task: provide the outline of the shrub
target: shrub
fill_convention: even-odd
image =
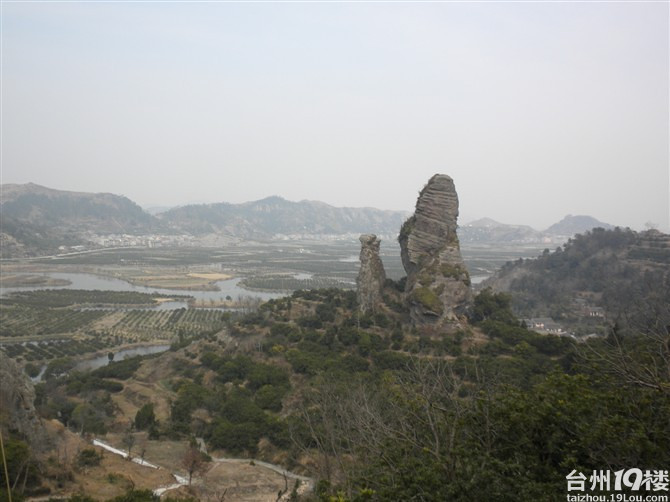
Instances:
[[[282,368],[268,364],[256,363],[248,374],[249,386],[252,390],[258,389],[265,385],[288,385],[289,377],[287,372]]]
[[[152,403],[147,403],[138,410],[135,417],[135,425],[136,429],[140,430],[144,430],[150,428],[154,425],[156,421],[154,412],[154,408]]]
[[[138,356],[116,362],[112,362],[106,366],[97,369],[91,372],[92,375],[101,378],[113,378],[125,380],[131,377],[141,364],[142,358]]]
[[[29,377],[34,378],[38,375],[40,371],[40,367],[34,364],[35,363],[28,362],[24,367],[24,369],[26,373]]]
[[[428,310],[436,314],[441,315],[444,308],[440,299],[428,286],[423,286],[414,290],[412,294],[412,299],[420,304]]]
[[[80,467],[84,467],[95,466],[99,465],[102,458],[102,455],[93,448],[86,448],[79,453],[77,457],[77,463]]]
[[[255,403],[262,409],[278,412],[282,410],[282,400],[287,391],[286,387],[267,384],[259,388],[254,397]]]
[[[401,353],[390,351],[384,351],[373,354],[372,358],[374,363],[378,368],[383,370],[386,369],[393,370],[404,369],[409,361],[409,357],[406,355]]]

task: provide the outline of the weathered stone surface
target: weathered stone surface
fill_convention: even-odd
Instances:
[[[458,199],[453,181],[448,175],[436,174],[431,178],[418,197],[415,213],[403,224],[399,237],[402,262],[407,274],[405,297],[410,310],[411,317],[415,324],[433,324],[442,325],[458,323],[460,318],[467,310],[471,302],[470,280],[468,272],[462,259],[457,235]]]
[[[51,444],[34,406],[35,392],[32,384],[19,366],[4,353],[0,350],[0,421],[3,428],[18,431],[35,450],[40,451],[49,449]]]
[[[361,243],[360,262],[360,267],[357,279],[357,294],[360,307],[362,311],[375,311],[377,307],[382,301],[382,295],[386,276],[382,261],[379,255],[380,241],[375,234],[363,234],[359,239]]]

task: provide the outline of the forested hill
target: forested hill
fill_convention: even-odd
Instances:
[[[88,243],[85,233],[108,234],[131,234],[136,235],[154,232],[160,228],[160,222],[144,211],[141,207],[125,197],[107,193],[89,193],[55,190],[31,183],[23,185],[7,184],[1,186],[2,198],[0,202],[2,257],[11,257],[55,252],[59,246],[73,246]]]
[[[372,208],[340,208],[316,201],[308,201],[292,202],[277,196],[273,196],[261,200],[238,204],[223,203],[192,205],[172,209],[157,216],[175,229],[184,230],[197,234],[219,233],[244,238],[260,239],[286,235],[347,234],[357,234],[369,232],[396,235],[408,213],[401,211],[391,211]]]
[[[55,190],[30,183],[25,185],[2,185],[2,218],[10,218],[19,222],[35,225],[58,226],[64,229],[70,228],[79,230],[86,229],[101,233],[140,233],[155,230],[158,222],[138,205],[125,197],[108,193],[86,193]]]
[[[577,234],[584,233],[595,228],[602,228],[608,230],[615,228],[613,226],[586,215],[567,215],[560,221],[547,228],[544,232],[550,235],[556,235],[571,236]]]
[[[526,225],[510,225],[498,222],[490,218],[483,218],[464,225],[459,228],[459,241],[465,244],[482,244],[537,243],[542,242],[548,236]]]
[[[654,230],[639,233],[628,229],[616,228],[612,230],[597,229],[576,236],[554,251],[545,250],[541,256],[535,259],[518,260],[507,264],[486,284],[495,290],[508,292],[512,295],[514,307],[518,313],[527,316],[550,315],[555,318],[568,318],[580,315],[578,310],[587,306],[604,308],[604,313],[610,320],[622,322],[624,318],[645,318],[647,323],[659,321],[659,307],[667,317],[670,300],[670,236]]]

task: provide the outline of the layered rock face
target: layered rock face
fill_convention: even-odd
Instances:
[[[379,254],[380,242],[376,235],[368,234],[363,234],[359,239],[361,243],[360,262],[360,267],[357,279],[357,294],[360,307],[362,311],[375,311],[377,307],[382,301],[382,294],[386,277],[385,271]]]
[[[33,385],[18,365],[0,350],[0,417],[1,425],[11,430],[15,430],[25,437],[29,444],[38,451],[48,450],[51,446],[48,436],[34,407],[35,393]]]
[[[435,324],[439,326],[458,323],[460,318],[467,310],[472,300],[469,275],[461,256],[457,235],[458,199],[453,181],[448,175],[436,174],[431,178],[418,197],[415,213],[403,224],[399,237],[402,262],[407,274],[405,293],[411,316],[415,324]]]

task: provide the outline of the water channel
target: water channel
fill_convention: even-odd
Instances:
[[[74,366],[73,371],[85,371],[94,370],[109,364],[110,360],[108,355],[110,352],[114,354],[112,361],[117,362],[132,357],[159,353],[167,351],[171,346],[167,344],[161,344],[157,345],[141,346],[118,350],[110,350],[101,355],[82,359]],[[31,378],[32,383],[41,382],[47,366],[45,363],[40,369],[39,375]]]
[[[87,273],[47,273],[43,275],[51,278],[69,281],[67,286],[37,286],[15,287],[0,287],[0,298],[14,292],[53,289],[68,289],[112,291],[129,291],[145,293],[156,293],[171,296],[190,296],[198,300],[210,301],[208,300],[221,301],[230,296],[233,300],[242,297],[248,297],[259,298],[264,301],[284,296],[288,293],[276,293],[260,291],[250,291],[237,284],[243,279],[238,277],[215,282],[219,291],[202,291],[171,289],[134,285],[121,279],[105,277]],[[187,303],[180,301],[167,303],[155,308],[162,309],[176,309],[185,307]]]
[[[156,354],[167,351],[171,345],[163,344],[161,345],[156,345],[135,347],[127,349],[123,349],[118,351],[109,351],[115,354],[114,355],[113,361],[116,362],[132,357],[142,355]],[[73,369],[77,371],[93,370],[107,365],[110,361],[107,353],[104,355],[80,361]]]

